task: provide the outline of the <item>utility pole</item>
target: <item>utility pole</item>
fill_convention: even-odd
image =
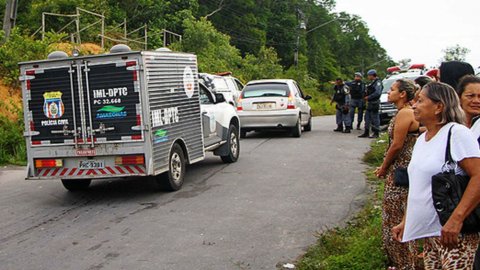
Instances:
[[[305,19],[305,15],[304,14],[301,10],[297,8],[298,17],[299,23],[297,30],[296,42],[294,54],[294,66],[297,67],[298,65],[299,58],[300,40],[300,33],[301,31],[306,29]]]
[[[17,14],[17,12],[18,0],[7,0],[6,3],[3,25],[3,29],[5,33],[5,40],[7,40],[11,33],[11,31],[15,25]]]

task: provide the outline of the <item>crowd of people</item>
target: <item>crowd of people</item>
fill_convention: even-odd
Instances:
[[[466,232],[462,230],[464,221],[480,204],[480,120],[476,121],[480,116],[480,77],[475,76],[473,67],[466,62],[452,61],[442,63],[434,77],[421,76],[415,81],[404,79],[397,79],[388,90],[388,101],[394,104],[398,110],[396,116],[392,118],[388,127],[388,145],[383,162],[375,171],[377,177],[385,179],[382,213],[382,232],[383,246],[389,261],[390,269],[418,269],[422,263],[424,269],[471,269],[480,270],[480,227],[473,231]],[[368,137],[370,127],[374,133],[369,137],[378,137],[378,97],[382,90],[377,87],[379,81],[374,70],[368,72],[370,83],[367,87],[361,83],[361,74],[355,74],[355,81],[347,83],[337,80],[333,99],[337,104],[337,131],[349,132],[353,122],[355,106],[358,110],[357,129],[360,128],[363,112],[358,106],[365,108],[365,131],[362,137]],[[466,176],[470,179],[458,204],[446,221],[441,222],[433,201],[432,177],[443,171],[448,153],[456,164],[455,173]],[[356,91],[367,93],[363,96],[358,95]],[[362,106],[364,100],[367,106]]]

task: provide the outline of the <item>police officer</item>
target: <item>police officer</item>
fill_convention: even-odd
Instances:
[[[350,115],[352,126],[354,121],[355,115],[355,110],[358,109],[357,124],[357,130],[361,130],[361,125],[363,118],[364,108],[366,103],[364,99],[365,93],[365,83],[362,81],[363,77],[360,72],[356,72],[354,80],[350,82],[346,82],[346,84],[350,89],[351,100],[350,105]]]
[[[374,138],[379,138],[380,123],[379,114],[380,102],[380,98],[383,88],[382,81],[378,78],[376,70],[372,69],[367,72],[368,78],[371,82],[366,88],[366,92],[365,99],[367,103],[366,107],[365,120],[365,130],[363,134],[357,137],[366,138],[364,137]],[[370,126],[372,129],[373,134],[370,136]]]
[[[334,91],[335,91],[331,101],[331,103],[336,102],[336,118],[337,128],[333,130],[336,132],[350,133],[351,127],[351,119],[349,114],[350,102],[350,95],[348,86],[346,86],[341,78],[337,78],[335,82]],[[345,125],[345,130],[344,128]]]

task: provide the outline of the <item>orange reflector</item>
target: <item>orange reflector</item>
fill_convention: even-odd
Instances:
[[[129,156],[117,156],[115,159],[115,164],[118,165],[143,165],[145,161],[143,155],[133,155]]]
[[[61,159],[36,159],[35,162],[35,168],[48,168],[63,167],[63,160]]]

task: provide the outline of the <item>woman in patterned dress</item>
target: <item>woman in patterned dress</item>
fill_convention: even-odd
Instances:
[[[389,260],[394,269],[415,269],[416,254],[416,246],[414,242],[406,243],[399,243],[392,238],[391,229],[402,221],[404,214],[408,191],[408,187],[402,186],[397,186],[394,181],[394,171],[398,168],[407,168],[416,139],[418,134],[419,124],[415,119],[410,103],[415,94],[415,86],[413,81],[401,79],[393,83],[388,93],[388,98],[389,102],[394,103],[398,109],[397,115],[391,121],[388,129],[389,141],[389,146],[386,151],[383,163],[376,171],[376,175],[381,178],[385,178],[382,220],[382,232],[383,246]]]

